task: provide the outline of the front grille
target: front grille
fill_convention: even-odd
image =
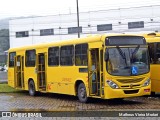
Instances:
[[[124,90],[124,93],[127,94],[134,94],[139,92],[139,90]]]
[[[123,85],[125,86],[120,86],[124,88],[129,87],[129,85],[128,85]]]
[[[135,85],[131,85],[133,86],[128,85],[124,85],[120,87],[125,88],[130,87],[128,88],[139,87],[140,85],[141,84],[137,84]]]
[[[136,83],[140,82],[145,78],[139,78],[137,79],[117,79],[118,82],[123,83]]]
[[[137,87],[141,85],[139,84],[135,85],[132,85],[132,87]]]

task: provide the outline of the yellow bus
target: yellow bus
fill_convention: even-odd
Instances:
[[[159,75],[160,67],[160,33],[147,33],[149,34],[144,34],[144,38],[145,37],[148,44],[150,57],[150,65],[151,79],[152,83],[151,81],[151,94],[154,95],[155,95],[155,92],[160,92],[160,73]]]
[[[106,99],[122,98],[140,96],[146,95],[150,95],[150,75],[148,55],[148,48],[144,37],[136,35],[114,34],[106,34],[100,35],[91,36],[84,38],[48,43],[43,44],[17,48],[10,48],[8,55],[8,84],[12,87],[17,89],[28,90],[30,95],[33,96],[38,92],[46,92],[64,94],[78,96],[80,102],[87,102],[88,98],[91,97]]]

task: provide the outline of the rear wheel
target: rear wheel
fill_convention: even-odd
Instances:
[[[35,96],[36,93],[34,81],[32,80],[30,80],[29,83],[28,88],[29,86],[29,95],[34,96]]]
[[[85,103],[89,100],[88,99],[85,86],[83,83],[80,83],[78,87],[78,97],[80,102]]]

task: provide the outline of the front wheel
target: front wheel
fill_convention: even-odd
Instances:
[[[78,90],[78,97],[80,102],[85,103],[89,100],[88,99],[85,86],[82,82],[80,85],[79,83]]]
[[[115,98],[113,99],[112,100],[112,101],[117,102],[121,102],[125,99],[123,98]]]
[[[155,92],[151,92],[151,96],[154,97],[155,97]]]
[[[32,80],[30,81],[29,82],[29,86],[28,84],[29,90],[29,95],[34,96],[35,96],[36,93],[34,81]]]

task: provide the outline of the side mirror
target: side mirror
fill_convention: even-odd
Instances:
[[[108,50],[106,50],[104,58],[105,58],[105,61],[108,61],[109,59],[109,54]]]

